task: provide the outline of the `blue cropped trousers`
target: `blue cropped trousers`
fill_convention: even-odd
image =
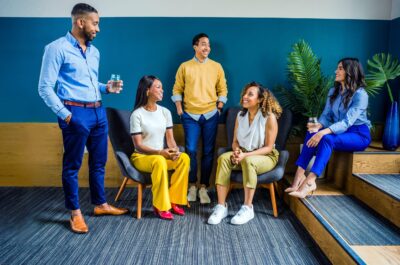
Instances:
[[[314,173],[319,177],[323,171],[330,158],[333,151],[343,151],[348,152],[361,151],[368,147],[371,141],[370,131],[367,125],[352,125],[346,132],[339,134],[330,134],[323,136],[319,143],[316,147],[307,147],[306,142],[316,133],[307,133],[301,154],[295,164],[305,170],[313,156],[316,156],[315,161],[310,171]]]

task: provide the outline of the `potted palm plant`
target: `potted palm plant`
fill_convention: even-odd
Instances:
[[[283,107],[291,109],[295,116],[295,123],[292,128],[291,136],[297,136],[304,138],[306,131],[306,126],[307,121],[311,122],[315,122],[322,112],[324,107],[328,92],[333,83],[333,77],[328,77],[323,74],[321,70],[321,59],[316,56],[307,42],[301,40],[293,45],[292,50],[289,54],[287,60],[288,79],[291,85],[290,89],[281,86],[275,87],[275,92],[280,102]],[[313,158],[305,171],[309,171],[314,162]],[[302,148],[302,144],[300,144],[300,153]]]
[[[321,60],[313,52],[309,44],[302,39],[293,45],[293,49],[289,54],[287,60],[288,78],[292,87],[288,89],[282,86],[275,87],[275,91],[279,100],[283,107],[291,109],[293,113],[297,116],[296,124],[294,124],[292,134],[303,136],[305,133],[306,123],[309,118],[313,117],[317,117],[322,113],[328,92],[333,83],[333,78],[325,76],[321,70]]]
[[[393,96],[389,81],[395,79],[400,76],[400,65],[397,59],[392,57],[390,54],[380,53],[373,56],[371,60],[368,60],[368,66],[367,64],[368,74],[366,75],[367,91],[369,95],[377,95],[381,89],[386,86],[391,103],[391,108],[387,114],[386,119],[382,142],[384,149],[389,150],[396,150],[400,143],[399,121],[398,104],[394,99]]]

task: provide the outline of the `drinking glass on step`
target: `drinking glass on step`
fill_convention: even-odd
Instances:
[[[308,130],[310,133],[314,133],[319,131],[318,121],[317,117],[310,117],[308,120],[308,125],[307,123]]]

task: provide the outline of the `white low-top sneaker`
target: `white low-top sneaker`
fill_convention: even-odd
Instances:
[[[209,196],[208,193],[207,189],[205,187],[201,187],[199,191],[199,196],[201,205],[202,204],[209,204],[211,201]]]
[[[188,193],[187,198],[189,202],[195,202],[197,198],[197,187],[193,185],[189,188],[189,189]]]
[[[246,205],[242,205],[240,209],[237,213],[231,220],[231,224],[238,225],[244,224],[254,218],[254,211],[253,207],[250,207]]]
[[[225,206],[220,204],[217,204],[214,208],[212,213],[208,220],[208,224],[215,225],[220,223],[228,214],[228,207],[226,203]]]

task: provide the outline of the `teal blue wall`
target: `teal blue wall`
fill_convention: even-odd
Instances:
[[[400,18],[399,18],[392,20],[390,24],[390,29],[389,48],[389,52],[393,55],[400,61]],[[392,89],[394,93],[396,98],[398,98],[398,102],[400,102],[400,78],[397,78],[396,81],[391,83]]]
[[[390,53],[397,56],[400,60],[400,17],[396,19],[395,19],[390,22],[390,30],[389,49]]]
[[[222,63],[226,73],[229,88],[228,105],[236,105],[239,101],[240,91],[244,84],[252,80],[256,80],[271,88],[279,84],[286,84],[286,58],[292,44],[302,38],[311,45],[315,53],[323,59],[322,64],[325,73],[333,74],[338,60],[346,56],[359,57],[365,66],[367,58],[378,52],[388,51],[389,34],[391,25],[398,28],[398,19],[394,21],[309,19],[193,18],[102,18],[100,23],[101,31],[93,44],[101,51],[100,80],[106,82],[111,73],[120,73],[123,79],[125,89],[121,95],[107,95],[103,97],[105,105],[125,109],[132,109],[137,84],[140,77],[146,74],[153,74],[159,76],[163,82],[165,92],[162,105],[172,108],[170,97],[176,71],[180,63],[191,58],[193,54],[191,43],[192,36],[199,32],[206,32],[211,37],[212,49],[210,57]],[[47,108],[37,93],[37,87],[43,49],[46,44],[65,34],[72,26],[69,18],[0,18],[0,35],[2,39],[0,46],[0,80],[2,80],[2,91],[0,99],[0,122],[56,122],[55,115]],[[382,121],[384,116],[382,109],[384,97],[377,97],[371,100],[371,120]],[[393,42],[399,47],[398,33]]]

